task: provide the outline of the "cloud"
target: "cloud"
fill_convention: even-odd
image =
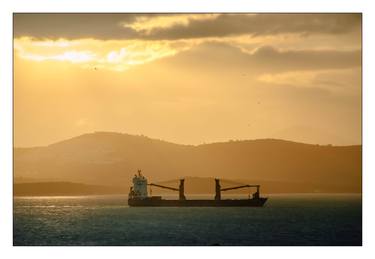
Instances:
[[[361,50],[337,50],[333,49],[313,50],[309,49],[303,50],[292,49],[288,50],[278,49],[272,46],[261,46],[250,51],[244,51],[241,47],[218,41],[207,41],[200,44],[196,43],[173,44],[169,41],[107,41],[90,39],[69,41],[37,41],[26,38],[15,39],[14,49],[20,58],[37,61],[68,61],[83,65],[87,64],[89,68],[95,66],[105,69],[123,71],[135,66],[160,60],[159,65],[171,67],[197,68],[203,66],[204,70],[230,71],[245,72],[250,74],[286,72],[291,71],[341,69],[360,67],[361,63]]]
[[[23,58],[36,61],[67,61],[73,63],[85,63],[93,61],[95,58],[95,54],[92,53],[88,51],[76,51],[72,50],[74,51],[66,51],[60,54],[56,55],[48,55],[28,54],[21,54],[20,56]]]
[[[240,35],[260,36],[265,35],[290,34],[290,33],[303,35],[316,34],[341,34],[351,32],[355,30],[359,31],[361,26],[361,14],[236,14],[218,14],[214,15],[202,14],[167,14],[160,15],[154,14],[14,14],[14,37],[28,36],[38,38],[60,38],[75,39],[79,38],[114,39],[172,40],[214,37],[222,37]]]
[[[173,55],[179,51],[186,49],[186,45],[177,45],[173,44],[169,41],[162,42],[156,41],[107,41],[90,39],[74,40],[70,41],[62,40],[50,41],[52,40],[42,41],[33,40],[27,37],[23,37],[14,40],[14,45],[15,55],[23,59],[42,62],[43,61],[54,61],[78,63],[82,66],[92,69],[94,66],[98,68],[120,71],[124,71],[131,67],[154,61],[154,60]]]
[[[220,14],[184,14],[180,15],[169,15],[149,16],[145,16],[137,17],[134,22],[128,23],[123,23],[123,27],[128,27],[140,33],[145,34],[151,34],[153,30],[162,28],[164,29],[171,28],[178,25],[187,26],[194,21],[202,21],[213,20],[217,18]]]
[[[188,25],[180,24],[167,28],[155,28],[145,37],[153,39],[182,39],[191,38],[220,37],[247,34],[252,36],[271,35],[286,33],[309,34],[340,34],[360,29],[361,17],[359,14],[261,14],[257,15],[239,14],[221,14],[214,19],[200,20],[191,20]]]
[[[123,23],[130,23],[136,21],[138,15],[132,14],[48,14],[24,14],[14,14],[14,37],[20,37],[27,36],[39,39],[57,39],[61,38],[72,39],[88,38],[111,39],[126,38],[130,37],[134,38],[136,34],[134,30],[122,26]]]
[[[277,68],[280,70],[312,70],[335,69],[341,69],[353,67],[357,67],[361,65],[361,50],[355,50],[346,51],[338,50],[295,50],[281,51],[269,46],[265,46],[258,49],[251,55],[258,65],[259,66],[267,67],[268,66]]]
[[[160,61],[173,67],[181,66],[186,68],[191,67],[199,69],[200,63],[209,70],[216,71],[226,70],[226,72],[234,71],[238,73],[244,73],[258,75],[261,73],[275,73],[291,71],[325,70],[330,69],[341,69],[352,68],[361,66],[361,50],[335,50],[331,49],[327,50],[280,50],[271,46],[261,46],[251,53],[245,52],[239,48],[225,43],[207,42],[183,52],[171,57],[166,58]]]

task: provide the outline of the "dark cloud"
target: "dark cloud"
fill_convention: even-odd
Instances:
[[[247,34],[254,36],[279,34],[284,33],[313,34],[338,34],[360,29],[361,17],[359,14],[261,14],[257,15],[235,14],[226,14],[218,16],[215,20],[191,20],[188,26],[182,25],[178,25],[168,28],[159,28],[152,31],[150,35],[145,35],[145,37],[155,39],[178,39],[227,36]]]
[[[338,34],[350,32],[354,30],[360,30],[361,26],[361,14],[260,14],[256,15],[238,14],[222,14],[213,19],[191,19],[188,25],[178,24],[165,28],[156,28],[148,33],[144,31],[135,31],[130,26],[126,27],[119,25],[121,24],[130,25],[138,16],[154,16],[157,14],[37,14],[14,14],[14,31],[15,37],[28,36],[39,38],[65,38],[72,39],[81,38],[116,39],[138,39],[161,40],[169,40],[227,36],[248,34],[253,36],[278,34],[287,33],[294,33],[306,35],[311,34]]]
[[[128,23],[132,22],[136,19],[137,15],[133,14],[72,14],[14,14],[14,36],[17,37],[28,36],[40,39],[41,38],[52,38],[50,39],[63,38],[71,39],[86,38],[114,39],[121,38],[133,38],[137,36],[133,30],[121,26],[121,23]]]

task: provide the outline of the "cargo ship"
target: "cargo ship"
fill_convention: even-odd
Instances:
[[[171,187],[153,183],[148,183],[147,178],[141,174],[141,170],[138,170],[138,173],[133,176],[133,185],[130,189],[128,200],[128,205],[132,207],[262,207],[266,202],[268,198],[266,197],[260,197],[260,185],[251,185],[247,184],[226,188],[221,188],[220,179],[215,179],[215,195],[214,199],[186,199],[184,192],[184,179],[180,179],[179,188]],[[246,199],[221,199],[221,192],[222,192],[242,188],[254,188],[257,190],[251,195],[253,196]],[[148,186],[153,186],[179,192],[179,199],[172,200],[170,199],[164,199],[160,196],[148,196]]]

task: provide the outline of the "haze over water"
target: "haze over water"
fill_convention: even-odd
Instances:
[[[137,208],[127,207],[127,196],[86,196],[64,197],[19,197],[14,199],[14,245],[362,245],[362,220],[361,195],[339,194],[326,195],[322,194],[296,194],[294,195],[272,195],[264,208]]]

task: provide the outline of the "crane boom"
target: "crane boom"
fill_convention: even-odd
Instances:
[[[244,185],[240,186],[226,188],[222,188],[221,191],[225,191],[237,189],[243,188],[250,187],[250,185]]]
[[[226,188],[221,189],[221,191],[225,191],[237,189],[249,187],[254,187],[259,188],[260,185],[240,185],[242,186],[238,186]]]
[[[148,184],[150,186],[154,186],[162,188],[171,190],[175,191],[179,191],[179,189],[177,188],[170,187],[156,184],[152,183]]]

